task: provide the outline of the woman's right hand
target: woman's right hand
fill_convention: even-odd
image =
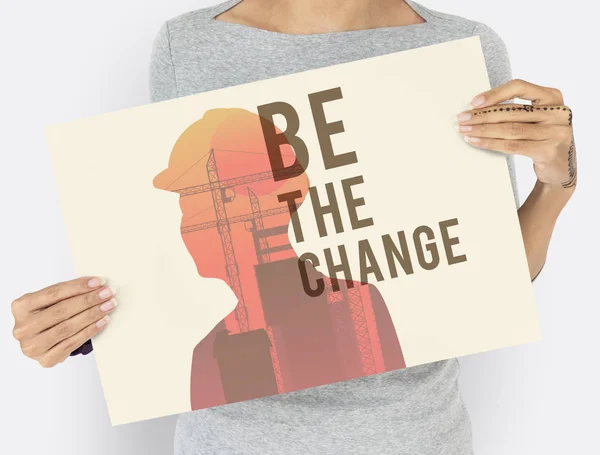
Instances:
[[[104,329],[109,320],[108,314],[114,310],[116,303],[113,290],[105,285],[101,278],[85,277],[62,283],[58,283],[36,292],[26,294],[12,302],[12,311],[15,321],[13,332],[14,338],[19,341],[23,353],[38,362],[42,367],[49,368],[61,363],[75,350]]]

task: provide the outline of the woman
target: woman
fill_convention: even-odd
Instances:
[[[476,35],[480,36],[493,90],[474,96],[469,112],[457,113],[460,133],[474,146],[506,153],[514,184],[513,154],[531,157],[538,182],[518,212],[532,280],[543,266],[555,221],[575,190],[577,174],[571,116],[559,91],[512,79],[504,43],[488,26],[430,10],[409,0],[229,0],[224,3],[183,15],[163,24],[155,43],[151,68],[151,90],[153,102],[229,86]],[[471,427],[457,385],[458,361],[449,360],[275,396],[181,415],[175,441],[176,454],[420,454],[472,454]],[[107,314],[115,309],[114,293],[98,279],[85,277],[28,294],[13,302],[16,336],[24,353],[46,367],[57,365],[72,353],[89,352],[92,343],[85,341],[106,328]],[[516,97],[532,100],[531,107],[509,107],[502,103]]]

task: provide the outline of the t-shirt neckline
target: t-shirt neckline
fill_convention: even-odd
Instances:
[[[414,24],[398,26],[381,27],[365,29],[309,34],[292,34],[268,30],[242,24],[218,20],[216,17],[235,6],[244,0],[228,0],[224,2],[214,6],[208,18],[211,25],[225,29],[226,28],[249,35],[291,40],[305,40],[331,38],[329,39],[342,38],[359,37],[363,38],[369,35],[385,32],[398,32],[398,33],[425,29],[431,26],[436,17],[421,5],[411,0],[405,0],[408,5],[420,16],[425,20],[425,22]]]

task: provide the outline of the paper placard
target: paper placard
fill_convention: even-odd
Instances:
[[[49,127],[48,136],[60,199],[77,275],[105,275],[116,289],[119,304],[106,331],[94,339],[94,350],[112,423],[120,424],[272,395],[537,340],[540,334],[530,278],[505,156],[467,145],[454,128],[454,119],[473,95],[490,88],[479,38],[475,37],[213,91]]]

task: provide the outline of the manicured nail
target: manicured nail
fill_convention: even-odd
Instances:
[[[102,328],[103,327],[110,321],[110,317],[107,315],[97,322],[96,325],[98,328]]]
[[[465,141],[466,141],[470,143],[478,143],[480,142],[480,138],[474,137],[466,136],[464,137]]]
[[[467,121],[471,119],[471,114],[464,112],[457,116],[458,120],[462,122],[463,121]]]
[[[109,287],[107,287],[98,293],[99,298],[104,299],[108,298],[114,295],[115,293],[113,289]]]
[[[458,129],[460,133],[461,132],[467,132],[472,131],[473,127],[469,125],[460,125]]]
[[[111,299],[111,300],[104,303],[100,306],[101,311],[106,312],[110,311],[111,310],[116,307],[117,303],[115,299]]]
[[[87,286],[93,289],[102,286],[104,283],[105,285],[105,280],[102,278],[95,277],[95,278],[90,279],[87,284],[89,285]]]
[[[485,101],[485,98],[482,96],[476,96],[471,102],[471,106],[476,107],[474,108],[484,105]]]

